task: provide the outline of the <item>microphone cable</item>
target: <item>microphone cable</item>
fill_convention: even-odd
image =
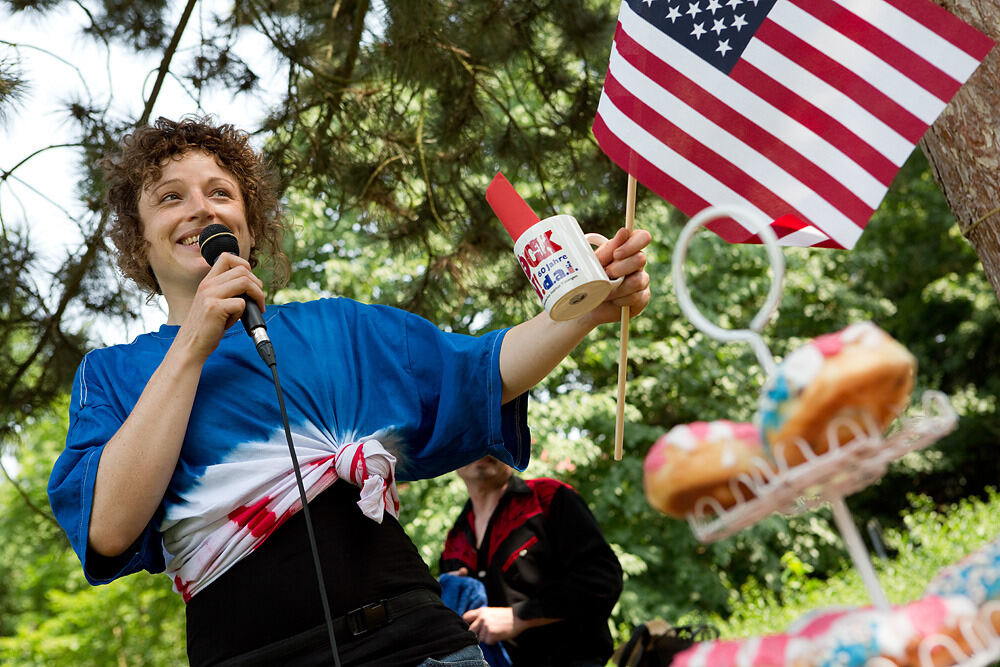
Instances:
[[[259,355],[270,368],[276,392],[286,439],[298,490],[315,568],[324,616],[335,667],[341,667],[330,608],[323,576],[320,556],[316,541],[307,498],[299,464],[294,447],[277,369],[277,363],[272,345],[266,333],[266,327],[255,304],[252,310],[255,315],[253,319],[247,318],[246,313],[242,319],[248,333],[254,341]],[[220,224],[211,224],[202,231],[199,238],[200,252],[209,265],[213,265],[224,251],[235,255],[239,254],[238,239],[227,226]],[[250,299],[244,295],[249,310]]]
[[[316,572],[323,610],[335,666],[341,667],[337,647],[334,629],[321,566],[321,562],[317,545],[305,490],[297,457],[293,444],[282,392],[278,375],[276,361],[268,361],[264,354],[260,355],[270,367],[276,391],[286,438],[298,489]],[[273,351],[271,355],[273,360]]]

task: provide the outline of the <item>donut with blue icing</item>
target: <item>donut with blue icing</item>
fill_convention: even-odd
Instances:
[[[787,355],[762,390],[756,419],[765,449],[775,460],[782,459],[791,467],[807,460],[809,450],[818,455],[828,452],[832,434],[840,444],[847,444],[854,432],[839,419],[837,428],[830,429],[832,420],[841,417],[854,421],[864,428],[872,421],[883,432],[906,406],[913,388],[916,365],[915,358],[907,349],[871,322],[855,323],[838,332],[818,337]]]
[[[1000,600],[1000,537],[996,540],[987,544],[956,563],[941,570],[928,585],[925,594],[940,595],[963,595],[970,598],[978,605],[983,605],[990,600]]]

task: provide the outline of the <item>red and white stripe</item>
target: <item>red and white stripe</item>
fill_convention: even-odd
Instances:
[[[991,40],[928,0],[778,0],[728,76],[653,27],[623,2],[593,131],[604,152],[636,179],[690,216],[710,205],[739,204],[770,220],[782,245],[852,248],[916,143],[993,46]],[[708,225],[729,242],[759,242],[755,235],[737,221],[724,220]]]

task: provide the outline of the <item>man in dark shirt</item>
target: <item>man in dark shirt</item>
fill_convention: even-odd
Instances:
[[[457,470],[467,487],[469,499],[448,535],[440,562],[440,572],[473,576],[484,583],[489,606],[467,611],[463,616],[482,643],[491,644],[503,642],[514,665],[575,666],[604,665],[614,650],[607,620],[622,590],[622,569],[584,500],[567,483],[545,478],[526,480],[514,476],[511,468],[492,457],[486,457]]]

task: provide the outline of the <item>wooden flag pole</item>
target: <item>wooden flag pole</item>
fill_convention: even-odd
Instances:
[[[625,398],[627,367],[627,349],[628,345],[630,310],[629,306],[623,306],[621,314],[620,352],[619,358],[617,403],[614,443],[614,459],[619,462],[622,458]],[[634,226],[634,214],[637,183],[635,177],[629,174],[628,179],[626,205],[625,228],[630,236]]]

